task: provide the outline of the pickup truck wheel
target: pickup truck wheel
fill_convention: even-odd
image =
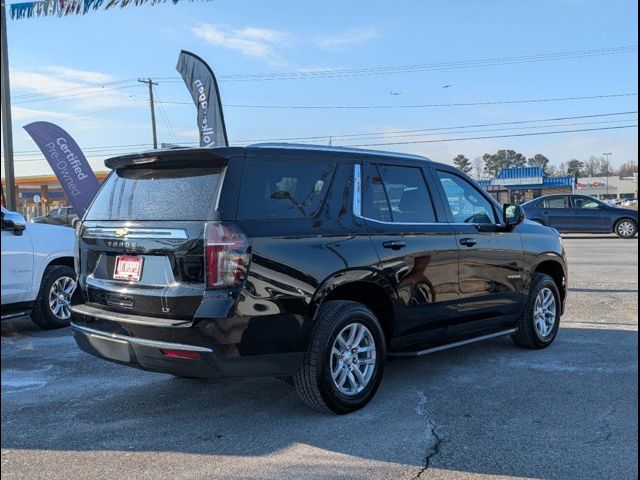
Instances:
[[[54,265],[46,268],[41,284],[39,293],[31,314],[32,321],[42,329],[50,329],[63,327],[68,325],[71,319],[70,302],[76,287],[76,275],[74,269],[70,267],[62,265]]]
[[[634,237],[637,233],[637,223],[630,219],[622,219],[617,222],[614,230],[617,236],[624,239],[630,239]]]
[[[523,348],[534,349],[540,349],[548,347],[554,340],[557,334],[560,322],[561,302],[560,295],[556,283],[548,274],[535,273],[533,277],[528,300],[524,313],[519,320],[516,332],[512,337],[515,343]]]
[[[303,402],[314,409],[328,413],[345,414],[364,407],[371,399],[379,387],[384,369],[385,347],[384,335],[379,323],[374,314],[362,304],[348,301],[329,301],[319,307],[309,346],[299,370],[294,377],[294,385]]]

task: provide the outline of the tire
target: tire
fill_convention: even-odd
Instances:
[[[637,233],[637,223],[632,219],[628,218],[624,218],[619,220],[616,224],[614,228],[614,232],[619,238],[626,239],[631,239],[635,237]]]
[[[533,276],[528,300],[524,313],[518,321],[517,330],[512,336],[513,340],[518,346],[529,349],[542,349],[547,347],[553,343],[559,329],[561,312],[561,300],[557,285],[549,275],[539,273],[535,273]],[[546,320],[551,318],[550,314],[545,315],[545,326],[548,330],[548,334],[544,335],[544,331],[536,325],[538,324],[536,314],[538,307],[537,301],[539,297],[548,293],[553,296],[553,304],[555,308],[553,315],[553,323],[551,327]]]
[[[75,288],[76,275],[73,268],[63,265],[54,265],[46,268],[43,277],[38,295],[31,314],[32,321],[39,327],[43,329],[51,329],[64,327],[68,325],[72,318],[71,313],[68,309],[68,303],[65,308],[61,306],[58,314],[54,313],[55,305],[50,307],[50,297],[53,296],[52,289],[55,283],[59,281],[63,281],[57,285],[62,285],[65,279],[70,279],[74,282],[67,299],[66,295],[64,301],[60,298],[60,304],[70,301],[71,297]],[[68,317],[65,316],[68,312]],[[65,312],[64,314],[59,312]]]
[[[346,414],[364,407],[376,393],[383,375],[386,350],[384,333],[375,315],[362,304],[349,301],[329,301],[320,306],[317,312],[309,346],[299,370],[294,377],[294,384],[299,396],[305,404],[314,409],[325,413]],[[345,357],[338,357],[335,353],[335,345],[345,345],[353,328],[357,331],[356,340],[362,331],[363,336],[359,345],[365,350],[354,356],[352,349],[345,349]],[[365,379],[360,390],[351,379],[357,382],[356,377]],[[335,381],[331,371],[339,372]],[[354,368],[359,370],[360,376],[354,375]],[[343,384],[342,391],[338,384],[342,378]],[[354,391],[347,393],[343,392],[348,388]],[[342,340],[339,344],[338,334]]]

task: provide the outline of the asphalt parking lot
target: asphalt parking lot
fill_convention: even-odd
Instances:
[[[317,478],[340,479],[473,479],[482,478],[637,479],[638,242],[608,237],[570,236],[565,240],[571,267],[570,295],[560,334],[553,346],[543,351],[518,350],[507,337],[417,359],[389,363],[380,391],[368,407],[354,414],[335,418],[305,409],[287,383],[269,378],[218,381],[192,381],[138,371],[103,362],[78,350],[67,329],[41,333],[26,319],[2,322],[2,478],[49,479],[85,478],[90,479],[286,479]]]

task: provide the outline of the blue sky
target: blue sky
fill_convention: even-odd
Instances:
[[[233,105],[389,106],[486,102],[637,93],[637,52],[505,65],[330,78],[260,81],[230,81],[223,76],[441,63],[638,45],[637,2],[620,0],[452,1],[302,1],[218,0],[98,11],[82,16],[8,20],[17,175],[35,175],[50,171],[21,126],[35,120],[50,120],[67,129],[89,156],[94,169],[103,170],[102,160],[111,153],[144,149],[151,141],[146,87],[134,81],[140,77],[157,78],[156,97],[162,103],[157,110],[159,142],[184,143],[197,141],[195,108],[174,67],[180,49],[190,50],[206,59],[219,77],[223,103]],[[636,124],[637,114],[526,125],[476,129],[493,131],[451,133],[434,131],[420,137],[397,137],[399,131],[637,111],[637,96],[576,101],[420,108],[365,109],[261,109],[227,106],[225,114],[230,142],[323,135],[319,143],[328,143],[328,136],[376,132],[382,135],[359,139],[335,138],[334,144],[384,143],[568,129],[595,128]],[[512,148],[530,156],[543,152],[555,163],[613,151],[612,162],[637,161],[637,128],[554,135],[386,146],[382,148],[422,154],[446,163],[460,152],[471,158],[502,148]]]

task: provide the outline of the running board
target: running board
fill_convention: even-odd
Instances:
[[[408,358],[421,356],[470,344],[498,337],[509,335],[515,333],[516,329],[507,330],[481,336],[444,345],[437,346],[414,352],[387,353],[387,357],[392,357],[396,358],[401,357]]]
[[[17,318],[24,316],[28,316],[30,313],[30,311],[19,311],[21,312],[9,313],[11,314],[2,315],[0,318],[1,321]]]

